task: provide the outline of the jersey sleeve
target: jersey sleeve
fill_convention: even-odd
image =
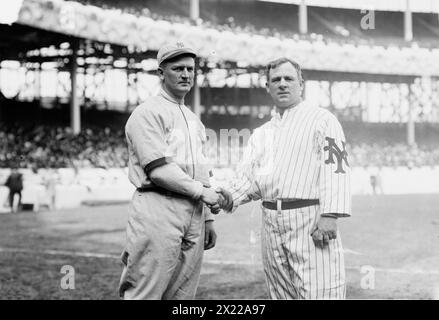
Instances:
[[[213,160],[208,158],[209,157],[207,153],[207,135],[205,126],[199,120],[200,130],[201,150],[200,155],[201,159],[199,161],[202,165],[202,170],[206,171],[207,176],[207,180],[209,180],[209,187],[210,185],[210,179],[213,175],[213,168],[214,164],[210,162]]]
[[[144,168],[145,173],[148,174],[152,169],[170,162],[168,158],[166,158],[165,154],[168,147],[165,136],[166,121],[164,116],[159,111],[146,107],[137,107],[143,109],[135,110],[127,122],[125,129],[128,142],[131,146],[142,168]]]
[[[253,200],[257,200],[261,199],[261,194],[260,189],[254,178],[256,173],[257,159],[257,148],[256,144],[257,139],[254,134],[249,139],[247,146],[244,151],[243,158],[237,169],[237,176],[229,185],[227,189],[231,192],[233,199],[233,206],[229,213],[234,212],[238,206],[244,204]]]
[[[337,119],[331,114],[324,123],[319,133],[319,151],[321,156],[320,161],[319,185],[321,214],[332,214],[338,217],[351,216],[351,187],[350,185],[351,173],[346,146],[346,139],[341,125]]]
[[[199,121],[200,134],[201,146],[201,156],[202,158],[200,162],[205,167],[201,169],[203,169],[207,172],[207,177],[208,185],[211,186],[210,182],[210,178],[212,175],[212,165],[209,161],[206,152],[207,137],[206,132],[205,126],[203,125],[201,121]],[[210,221],[214,221],[215,219],[209,207],[205,205],[203,205],[205,214],[204,216],[205,218],[205,222]]]

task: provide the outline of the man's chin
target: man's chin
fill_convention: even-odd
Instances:
[[[278,106],[276,107],[283,108],[287,108],[292,105],[293,102],[289,100],[278,100],[276,105]]]
[[[179,91],[183,93],[187,93],[191,90],[192,86],[188,85],[181,85],[183,86],[179,86]]]
[[[191,88],[179,88],[179,89],[174,91],[177,97],[178,96],[184,98],[186,94],[188,94]]]

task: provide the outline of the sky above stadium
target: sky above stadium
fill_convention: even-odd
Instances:
[[[387,11],[405,11],[408,3],[409,7],[412,12],[439,13],[439,1],[435,0],[364,0],[360,1],[344,0],[258,0],[265,2],[270,2],[299,5],[303,1],[310,6],[340,8],[363,10],[362,9],[368,10]]]

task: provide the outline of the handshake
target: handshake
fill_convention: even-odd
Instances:
[[[231,193],[224,189],[220,187],[215,190],[211,188],[204,188],[203,192],[201,196],[201,200],[208,206],[213,214],[218,214],[221,209],[228,211],[232,210],[233,204],[233,199]]]

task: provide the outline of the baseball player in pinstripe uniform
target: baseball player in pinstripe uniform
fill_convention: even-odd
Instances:
[[[238,206],[252,200],[262,200],[261,208],[263,213],[262,236],[263,263],[269,294],[272,299],[345,299],[345,274],[342,244],[337,227],[338,218],[350,216],[351,207],[350,190],[350,171],[345,148],[345,137],[341,126],[336,117],[326,110],[309,104],[301,99],[304,82],[300,66],[295,62],[286,58],[281,58],[270,63],[267,68],[267,90],[275,102],[275,113],[271,120],[254,131],[249,140],[239,171],[239,177],[231,183],[228,189],[233,194],[233,205],[223,209],[233,211]]]
[[[205,205],[216,205],[221,195],[209,187],[209,169],[203,160],[202,146],[206,139],[204,126],[192,111],[184,105],[184,98],[193,85],[195,64],[195,52],[181,43],[161,47],[157,56],[159,67],[158,71],[162,86],[159,95],[148,99],[134,110],[125,126],[129,157],[129,179],[137,189],[132,197],[127,228],[127,243],[122,256],[124,267],[120,281],[119,292],[124,299],[192,299],[195,295],[200,273],[203,251],[211,248],[215,245],[216,237],[210,212],[205,209]]]

